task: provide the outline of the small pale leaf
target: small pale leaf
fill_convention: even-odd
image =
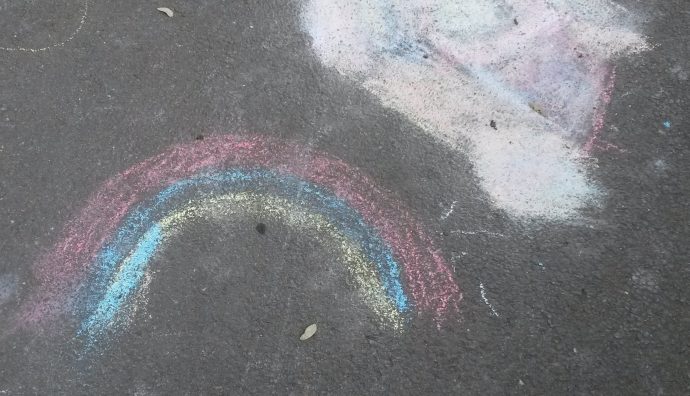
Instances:
[[[311,324],[305,329],[303,334],[300,337],[300,341],[304,341],[310,338],[316,333],[317,329],[317,325],[315,324]]]
[[[164,7],[160,7],[156,9],[161,12],[166,14],[169,17],[173,17],[173,12],[170,8]]]

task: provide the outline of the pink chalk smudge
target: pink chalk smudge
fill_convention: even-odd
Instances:
[[[616,72],[615,67],[611,66],[606,74],[606,80],[599,99],[599,105],[596,109],[593,118],[592,130],[588,139],[583,146],[583,151],[588,154],[592,152],[600,138],[605,122],[606,110],[611,101],[613,92],[615,85]],[[606,148],[619,148],[611,144],[607,144]]]

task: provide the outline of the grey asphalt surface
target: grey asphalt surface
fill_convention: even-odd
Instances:
[[[690,56],[690,4],[685,0],[626,1],[647,16],[643,31],[656,48],[617,63],[617,83],[606,121],[605,137],[624,151],[599,151],[594,176],[608,191],[605,206],[586,212],[591,224],[519,224],[490,205],[466,158],[428,137],[404,117],[386,108],[354,83],[321,65],[298,23],[298,1],[124,1],[90,3],[83,29],[65,46],[38,53],[0,51],[0,327],[36,286],[30,267],[56,240],[58,231],[83,206],[89,195],[107,178],[175,143],[193,141],[198,134],[227,133],[275,136],[330,153],[359,168],[402,200],[434,235],[443,254],[451,262],[464,296],[457,322],[438,331],[432,323],[416,323],[400,337],[380,330],[366,308],[353,304],[352,289],[343,280],[307,287],[324,268],[340,268],[330,253],[314,241],[276,224],[268,224],[264,236],[255,231],[256,218],[220,225],[195,224],[159,256],[146,319],[138,322],[94,360],[79,360],[72,343],[74,323],[63,323],[42,332],[21,332],[0,337],[0,394],[491,394],[690,395],[689,335],[690,137],[688,127]],[[81,2],[62,0],[49,5],[0,3],[0,46],[17,45],[10,33],[21,29],[29,45],[64,36],[79,22]],[[297,340],[303,328],[318,321],[320,330],[308,343]],[[452,230],[489,230],[506,236],[462,235]],[[479,283],[500,316],[495,317],[480,295]],[[443,221],[439,219],[453,201],[459,201],[453,214]],[[155,10],[160,5],[176,10],[172,19]]]

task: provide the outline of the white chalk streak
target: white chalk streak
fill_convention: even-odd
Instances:
[[[452,230],[451,234],[474,235],[486,235],[496,237],[505,238],[505,235],[499,233],[481,230],[477,231]]]
[[[444,213],[441,217],[441,220],[443,220],[447,219],[454,210],[454,208],[457,203],[457,201],[453,201],[448,211]]]
[[[497,317],[499,317],[499,315],[492,305],[488,300],[486,296],[485,289],[483,283],[480,282],[480,290],[481,296],[486,305],[488,305],[492,312],[492,314],[496,316]]]

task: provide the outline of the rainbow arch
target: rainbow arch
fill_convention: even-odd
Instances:
[[[462,296],[446,262],[422,227],[401,204],[359,171],[330,156],[275,139],[256,136],[219,135],[189,144],[177,145],[116,175],[95,192],[80,213],[68,223],[59,241],[37,264],[35,273],[41,284],[40,292],[24,307],[20,319],[23,324],[37,323],[69,313],[78,321],[79,335],[85,338],[88,345],[97,345],[115,329],[131,319],[153,258],[171,236],[196,219],[225,219],[249,213],[259,217],[284,222],[287,226],[313,232],[325,246],[339,256],[363,301],[380,320],[382,326],[401,331],[413,316],[429,316],[440,325],[450,311],[457,310]]]

